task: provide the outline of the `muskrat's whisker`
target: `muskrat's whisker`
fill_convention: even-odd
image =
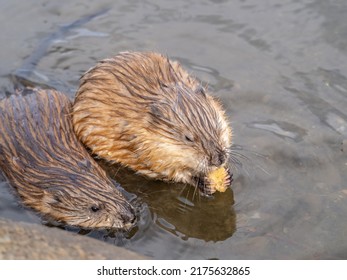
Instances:
[[[248,161],[250,160],[250,158],[243,154],[239,152],[233,151],[231,150],[229,153],[230,156],[235,156],[240,158],[241,159]]]
[[[183,192],[185,191],[187,187],[190,187],[186,184],[184,184],[182,188],[181,188],[179,192],[179,196],[182,196]]]
[[[121,166],[118,166],[117,170],[115,171],[112,177],[113,177],[113,178],[117,176],[119,171],[121,170]]]
[[[234,155],[230,155],[229,160],[235,167],[239,167],[242,168],[242,164],[243,165],[240,159],[239,159]]]
[[[231,146],[231,150],[236,152],[237,151],[243,151],[254,155],[261,158],[265,158],[266,160],[267,156],[265,155],[249,149],[246,149],[240,145],[235,145],[235,144]]]
[[[229,153],[230,155],[234,155],[246,161],[251,161],[251,159],[243,153],[241,153],[244,152],[249,153],[259,158],[265,159],[269,158],[267,156],[254,151],[248,149],[244,149],[242,146],[238,145],[234,145],[230,147]],[[243,151],[241,152],[239,151]]]
[[[249,153],[257,157],[258,158],[263,158],[261,159],[267,160],[267,156],[254,151],[248,149],[244,149],[242,146],[238,145],[233,145],[227,149],[227,154],[228,152],[230,162],[239,170],[245,172],[249,175],[251,173],[245,165],[249,166],[253,166],[257,168],[263,172],[268,175],[271,175],[268,171],[263,168],[260,164],[254,162],[250,157],[245,155],[244,152]]]
[[[200,195],[198,186],[197,184],[194,188],[193,197],[193,201],[195,198],[196,197],[197,197],[199,201],[200,197]]]
[[[198,185],[197,183],[194,187],[194,190],[192,200],[194,200],[196,195],[197,195],[198,199],[200,199],[199,190]]]
[[[188,201],[189,199],[188,200],[189,196],[190,188],[188,188],[188,192],[186,193],[185,200]],[[183,203],[183,207],[185,207],[182,209],[186,209],[187,205],[186,203]]]

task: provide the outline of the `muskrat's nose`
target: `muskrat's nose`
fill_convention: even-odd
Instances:
[[[126,212],[125,210],[122,214],[121,212],[121,218],[122,218],[124,223],[127,224],[127,223],[132,224],[134,224],[136,221],[136,215],[135,211],[133,207],[129,205],[129,207],[127,207]]]
[[[214,154],[211,158],[211,165],[217,166],[218,167],[222,165],[226,161],[226,157],[225,153],[221,152],[218,152]]]

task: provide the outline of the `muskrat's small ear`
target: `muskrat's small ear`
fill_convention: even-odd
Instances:
[[[67,195],[63,189],[64,188],[56,187],[52,187],[50,188],[44,189],[43,201],[47,203],[48,204],[53,204],[60,203],[63,201],[63,197],[66,195]]]
[[[161,111],[158,107],[157,105],[153,104],[152,104],[149,106],[151,114],[155,117],[158,118],[162,118],[163,116],[163,115]]]
[[[202,95],[204,97],[206,97],[206,92],[204,87],[200,84],[196,87],[195,92],[196,93]]]
[[[166,113],[165,114],[161,108],[165,107],[165,105],[159,104],[151,104],[150,106],[149,104],[150,113],[154,121],[155,120],[157,123],[159,120],[164,121],[168,121],[168,117]]]

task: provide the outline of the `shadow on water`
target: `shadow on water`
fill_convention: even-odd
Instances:
[[[233,208],[234,200],[232,189],[229,189],[224,193],[217,193],[214,197],[210,198],[202,197],[194,187],[181,184],[166,183],[158,181],[152,181],[140,176],[136,175],[128,169],[102,162],[103,168],[128,192],[134,194],[133,201],[141,209],[145,204],[149,211],[141,219],[147,219],[166,231],[183,239],[194,238],[206,241],[222,241],[232,236],[236,229],[236,216]],[[138,231],[141,232],[141,225]]]

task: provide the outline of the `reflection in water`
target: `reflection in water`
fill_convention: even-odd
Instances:
[[[281,137],[287,137],[292,139],[296,141],[296,142],[301,141],[306,134],[305,130],[293,124],[282,122],[277,122],[272,121],[268,122],[254,122],[249,124],[249,127],[251,127],[265,130],[273,133]]]
[[[231,91],[234,86],[234,82],[231,80],[222,76],[221,75],[217,70],[210,67],[199,65],[190,61],[189,59],[181,57],[173,57],[173,60],[176,60],[183,64],[189,71],[190,69],[196,73],[199,73],[204,74],[205,78],[207,79],[211,82],[212,79],[213,83],[208,86],[209,90],[217,91],[224,90]]]
[[[229,238],[234,232],[236,228],[236,222],[235,213],[233,207],[234,202],[232,189],[228,189],[225,193],[218,193],[211,198],[202,197],[194,187],[181,184],[173,184],[156,181],[147,180],[146,178],[134,175],[134,173],[121,167],[108,165],[103,162],[102,165],[113,178],[123,186],[125,190],[137,195],[136,203],[143,207],[144,204],[148,206],[149,212],[148,214],[159,227],[183,239],[194,238],[209,241],[220,241]],[[150,219],[141,215],[141,219]],[[141,231],[141,225],[138,230]]]

